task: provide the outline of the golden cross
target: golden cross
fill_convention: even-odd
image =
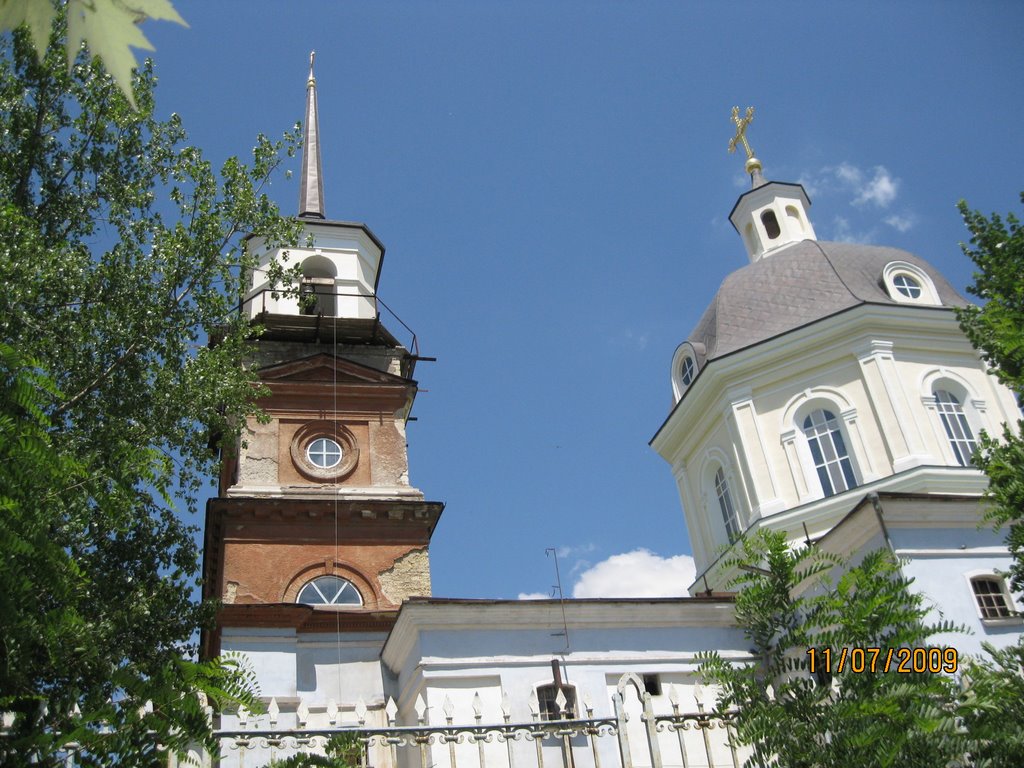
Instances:
[[[746,139],[745,132],[748,125],[752,122],[754,115],[754,107],[748,107],[744,118],[739,118],[739,107],[733,107],[732,112],[732,121],[737,125],[737,131],[735,136],[729,141],[728,150],[731,153],[735,152],[737,146],[737,142],[741,142],[746,152],[748,161],[753,157],[753,152]]]

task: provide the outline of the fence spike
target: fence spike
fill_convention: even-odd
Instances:
[[[245,729],[248,719],[249,711],[245,704],[241,704],[238,709],[237,714],[238,721],[241,727]]]
[[[296,716],[297,722],[300,727],[303,727],[307,724],[309,716],[309,709],[304,699],[300,699],[298,706],[296,708]]]
[[[276,697],[272,697],[268,706],[267,711],[269,717],[269,721],[272,726],[276,724],[279,716],[280,710],[277,702]]]
[[[475,717],[478,719],[482,717],[483,706],[482,699],[478,690],[474,695],[472,702],[472,706],[474,713]]]
[[[590,696],[590,691],[583,694],[583,707],[587,712],[587,717],[591,718],[594,717],[594,700]]]
[[[501,708],[503,715],[507,720],[511,715],[511,702],[507,691],[502,690],[501,703]]]
[[[562,688],[559,688],[555,698],[555,703],[557,707],[560,718],[567,713],[566,706],[568,702],[566,697]]]
[[[453,703],[450,698],[446,695],[445,699],[442,706],[442,710],[448,719],[451,720],[453,715],[454,709]]]
[[[427,709],[427,705],[421,693],[417,695],[417,697],[414,706],[419,722],[424,722],[425,713]]]
[[[677,708],[680,701],[678,691],[675,684],[669,684],[668,699],[673,708]]]
[[[326,712],[331,725],[336,725],[338,720],[339,710],[337,703],[332,697],[328,700]]]
[[[395,724],[398,712],[398,708],[393,698],[389,696],[386,704],[385,711],[389,725],[394,726]]]
[[[703,706],[705,698],[704,689],[700,682],[696,682],[694,686],[693,691],[693,695],[696,702],[698,706]]]
[[[528,699],[529,708],[532,716],[535,718],[539,716],[539,702],[536,689],[533,689]]]
[[[355,706],[355,714],[360,725],[364,725],[366,720],[368,709],[366,704],[362,697],[359,697]]]

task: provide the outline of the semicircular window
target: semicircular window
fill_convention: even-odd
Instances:
[[[351,605],[358,606],[363,604],[361,596],[356,587],[349,581],[340,577],[329,575],[325,575],[308,582],[299,592],[296,602],[311,605]]]

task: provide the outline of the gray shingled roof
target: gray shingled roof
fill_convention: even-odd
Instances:
[[[713,300],[688,338],[691,343],[705,345],[706,353],[700,364],[806,325],[860,304],[897,304],[884,288],[883,269],[892,261],[902,261],[917,266],[931,277],[943,306],[966,306],[966,302],[933,266],[911,253],[894,248],[845,243],[805,240],[739,269],[726,277]]]

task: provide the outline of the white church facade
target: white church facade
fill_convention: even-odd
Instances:
[[[304,277],[297,297],[274,296],[261,271],[255,272],[245,310],[267,330],[254,344],[250,362],[271,394],[263,403],[270,422],[247,424],[246,445],[222,472],[220,494],[208,504],[204,574],[206,596],[223,601],[218,628],[202,637],[203,654],[239,653],[254,667],[268,713],[222,713],[218,725],[224,737],[222,765],[265,765],[271,757],[318,744],[307,739],[342,728],[387,731],[366,754],[367,764],[512,768],[516,763],[568,765],[739,765],[744,754],[730,745],[726,723],[707,719],[715,699],[697,677],[698,653],[714,649],[740,664],[751,661],[749,645],[734,620],[723,552],[741,537],[766,526],[846,556],[889,546],[946,618],[971,625],[974,635],[956,640],[961,651],[976,652],[981,641],[1012,643],[1022,630],[1016,601],[998,572],[1010,563],[1002,535],[980,525],[985,477],[969,463],[980,430],[995,431],[1019,413],[1012,395],[992,377],[958,328],[952,309],[965,302],[932,266],[903,250],[817,241],[808,212],[810,202],[800,185],[764,181],[756,159],[747,160],[754,187],[740,198],[731,215],[751,262],[727,277],[696,327],[671,358],[674,407],[652,441],[678,484],[698,573],[687,598],[532,601],[474,600],[430,596],[429,543],[444,504],[427,500],[409,481],[404,424],[416,395],[417,349],[385,328],[376,292],[385,248],[364,224],[328,220],[324,213],[315,83],[310,67],[299,217],[310,239],[297,250]],[[518,726],[534,726],[538,738],[512,737],[409,742],[416,728]],[[630,731],[626,748],[597,723]],[[251,240],[265,266],[281,254]],[[557,732],[550,722],[589,721]]]

